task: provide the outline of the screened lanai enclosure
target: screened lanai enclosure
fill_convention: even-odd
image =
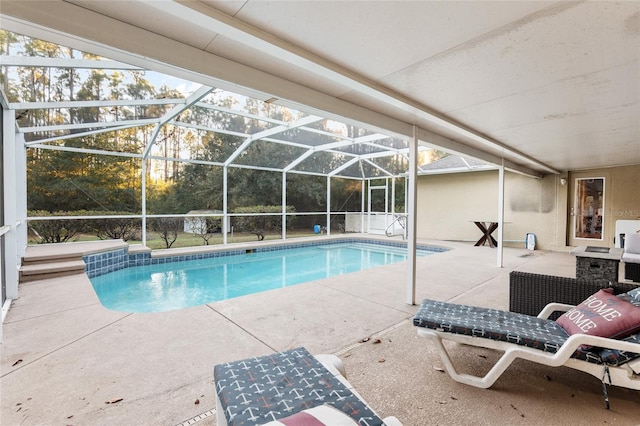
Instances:
[[[283,239],[312,233],[359,232],[404,236],[406,229],[406,197],[410,142],[372,129],[294,109],[277,98],[261,99],[219,87],[208,87],[57,45],[4,31],[2,73],[6,108],[15,114],[16,192],[25,193],[29,242],[62,242],[82,239],[121,239],[149,244],[149,240],[159,240],[170,248],[180,235],[193,235],[181,245],[199,245],[235,241],[240,234]],[[421,145],[418,167],[446,154]]]

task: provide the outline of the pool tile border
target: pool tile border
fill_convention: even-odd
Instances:
[[[153,265],[204,259],[232,256],[250,253],[268,252],[313,246],[333,245],[338,244],[364,243],[389,247],[406,248],[407,242],[387,241],[362,238],[346,238],[321,241],[312,241],[242,248],[217,250],[172,256],[153,257],[151,251],[128,253],[128,247],[116,250],[94,253],[83,256],[85,264],[85,272],[89,278],[95,277],[129,267]],[[420,244],[415,247],[420,250],[435,252],[444,252],[450,250],[447,248]]]

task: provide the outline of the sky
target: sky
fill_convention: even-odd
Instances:
[[[186,96],[187,96],[201,86],[200,84],[156,72],[146,70],[145,75],[147,80],[158,89],[164,85],[177,90]]]

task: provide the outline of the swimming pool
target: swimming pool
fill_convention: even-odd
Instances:
[[[130,312],[161,312],[189,307],[265,291],[371,268],[406,260],[406,248],[394,246],[361,242],[349,242],[296,247],[200,259],[130,267],[90,278],[93,287],[103,306],[112,310]],[[417,256],[425,256],[437,252],[421,246],[417,251]]]

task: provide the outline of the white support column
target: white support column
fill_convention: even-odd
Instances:
[[[146,191],[146,183],[147,165],[146,158],[142,157],[141,160],[142,161],[141,168],[141,192],[142,190],[141,199],[142,221],[142,245],[146,247],[147,235],[147,228]]]
[[[407,226],[408,228],[407,223],[408,223],[407,218],[407,212],[409,211],[408,200],[409,199],[408,194],[409,189],[408,180],[409,180],[407,175],[403,178],[405,179],[404,186],[404,211],[405,215],[404,226],[404,232],[403,230],[404,235],[404,239],[408,239]]]
[[[3,110],[3,164],[4,198],[3,203],[5,224],[11,228],[4,236],[5,246],[4,254],[6,287],[6,300],[18,298],[18,271],[20,260],[18,245],[18,228],[20,224],[18,213],[18,198],[23,197],[26,201],[26,181],[26,176],[19,175],[16,165],[19,157],[18,151],[25,149],[24,144],[20,144],[20,149],[16,149],[17,139],[15,131],[15,110]],[[26,224],[22,222],[22,227],[26,228]],[[9,183],[15,180],[15,184]],[[27,215],[25,210],[23,216]]]
[[[389,179],[387,176],[385,179],[385,199],[384,220],[384,227],[385,231],[386,229],[389,224],[388,218],[390,209],[389,208]]]
[[[363,178],[361,182],[361,226],[360,233],[364,233],[365,208],[365,179]]]
[[[417,174],[418,148],[417,129],[415,125],[413,127],[413,137],[409,142],[409,169],[408,184],[409,188],[408,195],[408,205],[406,227],[407,225],[407,245],[408,249],[407,256],[407,303],[410,305],[415,305],[416,291],[416,244],[417,234],[416,230],[417,206],[416,200],[417,194]]]
[[[504,160],[503,158],[501,164],[499,168],[498,187],[498,218],[497,241],[497,266],[502,269],[503,266],[503,236],[504,214],[504,181],[505,177],[504,172]]]
[[[17,220],[16,225],[16,244],[18,266],[20,266],[22,257],[24,256],[28,243],[27,201],[27,163],[26,146],[24,134],[16,134],[15,147],[15,169],[16,183],[15,181],[17,201],[16,202],[16,216]],[[21,197],[19,194],[25,194]],[[5,184],[9,183],[5,180]]]
[[[286,241],[286,234],[287,212],[287,187],[286,172],[282,172],[282,218],[281,227],[282,225],[281,238]]]
[[[228,235],[229,229],[227,229],[228,222],[230,222],[228,218],[228,167],[224,165],[223,170],[223,221],[222,225],[223,239],[223,245],[227,245]]]
[[[372,181],[371,179],[367,179],[368,184],[367,187],[367,211],[366,209],[367,217],[367,223],[366,232],[369,233],[371,232],[371,218],[372,196],[372,191],[371,187],[372,185]]]
[[[330,232],[331,218],[331,177],[327,175],[327,183],[326,204],[327,202],[326,211],[326,235],[329,236],[331,231]]]
[[[396,179],[394,175],[391,180],[391,186],[392,184],[391,193],[392,193],[391,198],[392,199],[391,204],[391,210],[392,220],[395,220],[395,209],[396,189]]]

